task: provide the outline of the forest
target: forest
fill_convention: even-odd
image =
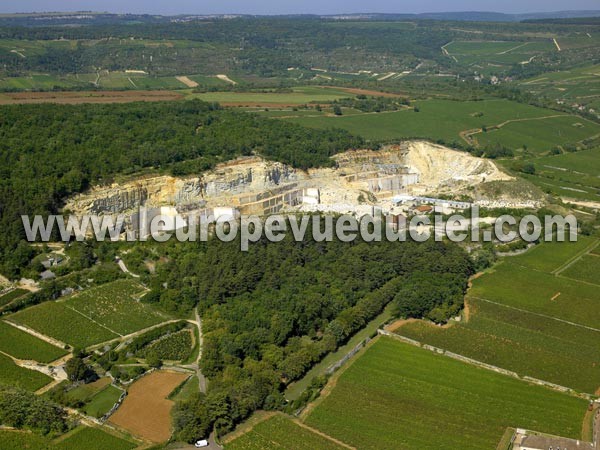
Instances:
[[[188,441],[216,427],[219,434],[230,430],[256,409],[283,409],[287,407],[282,392],[287,384],[302,377],[314,364],[346,341],[390,304],[398,317],[428,317],[442,324],[459,312],[473,265],[467,253],[457,245],[431,241],[426,243],[324,242],[296,242],[290,237],[279,243],[259,242],[251,246],[248,252],[241,252],[237,244],[211,240],[207,243],[176,244],[168,251],[169,261],[159,266],[156,274],[148,281],[153,290],[142,301],[151,301],[170,311],[184,311],[197,305],[203,321],[204,344],[201,363],[202,371],[210,380],[209,392],[178,406],[174,416],[177,438]]]
[[[0,109],[0,151],[4,159],[0,169],[0,224],[4,228],[0,240],[2,274],[10,278],[16,278],[32,257],[31,248],[18,244],[24,237],[21,215],[49,214],[58,212],[65,198],[98,183],[108,183],[118,175],[128,175],[150,170],[168,172],[174,175],[197,174],[212,167],[217,163],[240,156],[258,154],[268,159],[280,161],[302,169],[333,164],[329,157],[338,152],[364,146],[363,140],[341,130],[318,131],[279,121],[275,121],[244,113],[220,109],[218,105],[195,101],[166,103],[137,103],[117,105],[49,105],[5,106]]]

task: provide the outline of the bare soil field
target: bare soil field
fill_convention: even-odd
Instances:
[[[174,389],[188,378],[189,374],[161,370],[144,377],[134,383],[128,390],[128,394],[120,408],[108,420],[113,424],[145,440],[158,443],[167,441],[171,435],[171,420],[170,413],[174,403],[166,398]]]
[[[176,79],[181,82],[185,84],[187,86],[191,88],[197,87],[198,85],[198,83],[192,80],[186,76],[177,76]]]
[[[28,92],[6,93],[0,96],[0,105],[5,104],[26,104],[49,103],[71,104],[92,103],[124,103],[138,101],[166,101],[182,99],[184,95],[171,91],[144,91],[140,90],[138,91],[81,91],[43,92]]]

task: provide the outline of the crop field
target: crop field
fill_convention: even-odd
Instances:
[[[63,450],[104,450],[108,449],[115,450],[129,450],[138,446],[131,441],[115,436],[111,431],[110,433],[99,428],[82,426],[67,434],[64,438],[60,438],[52,448]]]
[[[102,390],[108,386],[111,382],[111,378],[105,377],[90,383],[80,385],[68,391],[67,396],[70,399],[85,402]]]
[[[8,292],[1,296],[0,297],[0,307],[4,306],[30,292],[28,291],[20,288],[16,288]]]
[[[20,92],[0,94],[0,105],[7,104],[31,104],[46,103],[69,104],[96,103],[126,103],[140,101],[169,101],[178,100],[183,98],[183,94],[174,91],[158,90],[102,91],[93,91],[75,91],[71,92],[67,91],[57,92]]]
[[[107,284],[95,287],[71,297],[64,301],[52,302],[46,302],[19,312],[9,317],[11,321],[24,325],[44,334],[76,347],[85,347],[116,338],[121,334],[128,334],[159,323],[166,320],[165,316],[147,305],[141,303],[135,299],[144,292],[143,288],[137,283],[130,280],[119,280]]]
[[[83,411],[88,415],[98,418],[103,416],[111,410],[122,394],[121,390],[111,385],[109,385],[93,396],[83,408]]]
[[[592,255],[586,255],[562,272],[561,276],[595,284],[600,286],[600,257],[597,255],[590,254]]]
[[[212,102],[218,102],[226,106],[238,106],[279,105],[298,105],[313,102],[326,102],[334,100],[354,96],[341,89],[326,88],[315,86],[300,87],[293,88],[291,92],[277,93],[279,92],[211,92],[195,94],[190,94],[190,98],[198,98],[205,101]]]
[[[589,107],[597,110],[600,105],[600,65],[593,65],[555,72],[549,72],[521,82],[519,86],[535,95],[541,95],[570,104],[575,103]]]
[[[549,273],[531,269],[520,263],[519,257],[505,260],[494,268],[493,272],[485,274],[473,282],[473,286],[467,296],[483,299],[501,304],[506,306],[571,322],[580,326],[600,329],[600,310],[597,306],[600,296],[597,285],[585,283]],[[530,288],[535,285],[535,289]]]
[[[12,386],[17,386],[30,391],[35,391],[39,389],[52,381],[50,377],[40,372],[23,368],[18,366],[8,357],[0,353],[0,384]]]
[[[91,320],[83,316],[79,313],[67,307],[65,302],[47,302],[28,308],[8,317],[10,320],[16,323],[26,326],[39,332],[75,347],[84,348],[93,344],[110,340],[118,337],[117,334],[109,330],[98,325]]]
[[[23,450],[27,449],[44,450],[48,450],[52,448],[48,442],[47,438],[41,436],[30,432],[13,430],[0,430],[0,448],[4,450]]]
[[[587,407],[587,401],[466,364],[426,350],[383,337],[376,342],[341,374],[330,394],[314,407],[306,419],[307,424],[333,437],[361,449],[395,448],[420,449],[458,448],[463,449],[491,449],[496,447],[508,426],[516,426],[576,439],[581,438],[582,421]]]
[[[529,376],[572,388],[583,392],[594,393],[599,386],[600,372],[600,350],[597,345],[599,333],[594,331],[516,310],[474,299],[467,299],[471,316],[467,323],[455,323],[444,329],[423,321],[409,322],[396,331],[400,335],[518,373],[522,376]]]
[[[468,320],[442,328],[418,321],[408,323],[396,330],[398,334],[512,371],[589,393],[597,392],[600,383],[600,349],[597,344],[600,337],[600,317],[596,306],[600,298],[598,287],[587,283],[597,282],[594,273],[599,274],[598,257],[586,254],[595,242],[588,238],[574,244],[544,243],[522,255],[506,258],[492,271],[474,280],[468,295]]]
[[[445,100],[426,100],[415,103],[419,108],[419,112],[415,112],[411,109],[397,112],[369,113],[335,117],[291,117],[287,119],[309,127],[322,128],[342,128],[371,140],[410,138],[442,139],[447,142],[459,142],[466,143],[461,137],[461,132],[496,126],[509,121],[520,121],[506,124],[499,130],[478,133],[474,136],[480,144],[501,144],[516,150],[529,143],[530,150],[538,152],[547,151],[557,144],[548,139],[547,119],[539,119],[562,114],[558,112],[504,100],[490,100],[461,102]],[[600,133],[600,126],[576,117],[563,114],[557,123],[561,131],[561,143],[574,142]],[[584,128],[573,126],[574,123],[582,123]],[[512,133],[514,124],[520,124],[516,127]],[[523,135],[523,127],[528,131]]]
[[[41,340],[0,320],[0,351],[8,354],[18,359],[29,360],[33,360],[42,363],[48,363],[57,359],[67,354],[67,351]]]
[[[277,414],[268,419],[257,424],[251,430],[227,444],[227,450],[278,450],[282,449],[309,450],[317,449],[330,450],[342,449],[344,447],[308,429],[303,427],[290,418]]]
[[[518,149],[527,146],[527,150],[537,153],[547,151],[556,146],[562,146],[566,144],[578,142],[596,135],[600,134],[600,125],[580,117],[572,116],[560,116],[538,120],[516,121],[507,124],[498,129],[489,130],[485,133],[480,133],[475,136],[481,146],[492,145],[498,142],[512,149]]]
[[[146,357],[151,354],[156,356],[162,360],[167,360],[180,361],[186,359],[189,355],[192,349],[192,330],[188,329],[184,329],[178,332],[174,333],[155,341],[143,349],[143,355]]]
[[[591,200],[596,201],[600,200],[600,179],[598,175],[600,171],[600,148],[596,148],[572,153],[564,153],[559,155],[528,159],[527,161],[534,164],[536,170],[535,175],[526,176],[527,179],[549,193],[563,197],[584,200]]]
[[[151,373],[132,384],[123,403],[110,418],[109,422],[135,435],[150,441],[158,443],[168,440],[171,435],[171,425],[170,414],[174,401],[166,399],[174,389],[187,379],[188,375],[183,373],[171,372],[161,370]]]
[[[590,248],[594,246],[597,241],[595,239],[583,236],[578,236],[577,242],[549,242],[534,247],[525,253],[516,257],[506,259],[507,263],[514,263],[532,269],[545,272],[550,273],[559,269],[566,263],[580,255]]]
[[[483,74],[497,73],[499,69],[506,68],[518,63],[525,63],[529,61],[534,57],[543,53],[547,53],[556,52],[556,48],[551,39],[540,41],[455,41],[449,44],[444,47],[447,52],[449,57],[461,64],[476,68]]]
[[[138,330],[157,324],[166,320],[164,315],[156,311],[152,307],[137,301],[145,291],[141,285],[131,280],[118,280],[110,283],[89,289],[68,299],[65,304],[105,327],[119,334],[129,334]]]

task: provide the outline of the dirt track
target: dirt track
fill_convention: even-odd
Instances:
[[[127,431],[136,436],[148,441],[159,443],[167,441],[171,435],[171,420],[170,413],[174,402],[166,398],[176,387],[188,378],[189,374],[160,370],[146,376],[135,382],[128,390],[128,394],[123,403],[110,418],[109,422]]]
[[[6,93],[0,95],[0,105],[13,104],[30,104],[49,103],[70,104],[93,103],[124,103],[138,101],[166,101],[182,99],[183,95],[172,91],[148,90],[132,90],[130,91],[74,91],[52,92],[28,92]]]

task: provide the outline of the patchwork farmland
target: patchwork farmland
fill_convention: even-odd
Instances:
[[[110,418],[111,423],[145,440],[158,443],[167,441],[171,435],[171,426],[170,413],[174,402],[167,399],[170,393],[190,376],[183,373],[164,371],[156,371],[135,382],[128,390],[128,394],[124,402]]]
[[[598,246],[598,241],[581,237],[578,243],[549,243],[540,245],[519,256],[507,257],[491,271],[474,280],[466,300],[468,313],[461,322],[454,322],[443,328],[421,321],[410,321],[395,331],[400,335],[515,372],[522,376],[529,376],[591,394],[595,393],[600,385],[600,349],[597,344],[600,338],[600,316],[596,306],[600,299],[597,282],[598,258],[589,253]],[[529,288],[533,283],[535,290]]]
[[[581,425],[588,403],[584,400],[524,382],[461,362],[387,337],[381,337],[347,368],[332,385],[330,393],[318,401],[305,420],[306,424],[359,449],[402,448],[434,449],[449,448],[481,450],[495,448],[508,427],[515,426],[577,439],[581,439]]]
[[[26,309],[8,317],[9,321],[20,324],[75,347],[86,347],[113,339],[165,321],[169,319],[164,313],[157,312],[153,308],[138,301],[144,290],[139,284],[130,280],[118,280],[74,295],[65,300],[53,302],[48,302]]]
[[[525,145],[528,152],[540,154],[548,151],[557,144],[575,143],[600,134],[600,125],[575,116],[547,109],[504,100],[486,100],[473,102],[461,102],[445,100],[424,100],[415,102],[419,112],[409,109],[401,111],[344,115],[336,117],[293,117],[293,113],[285,118],[306,126],[320,128],[339,127],[373,140],[422,138],[467,144],[473,143],[482,147],[499,144],[519,151]]]

